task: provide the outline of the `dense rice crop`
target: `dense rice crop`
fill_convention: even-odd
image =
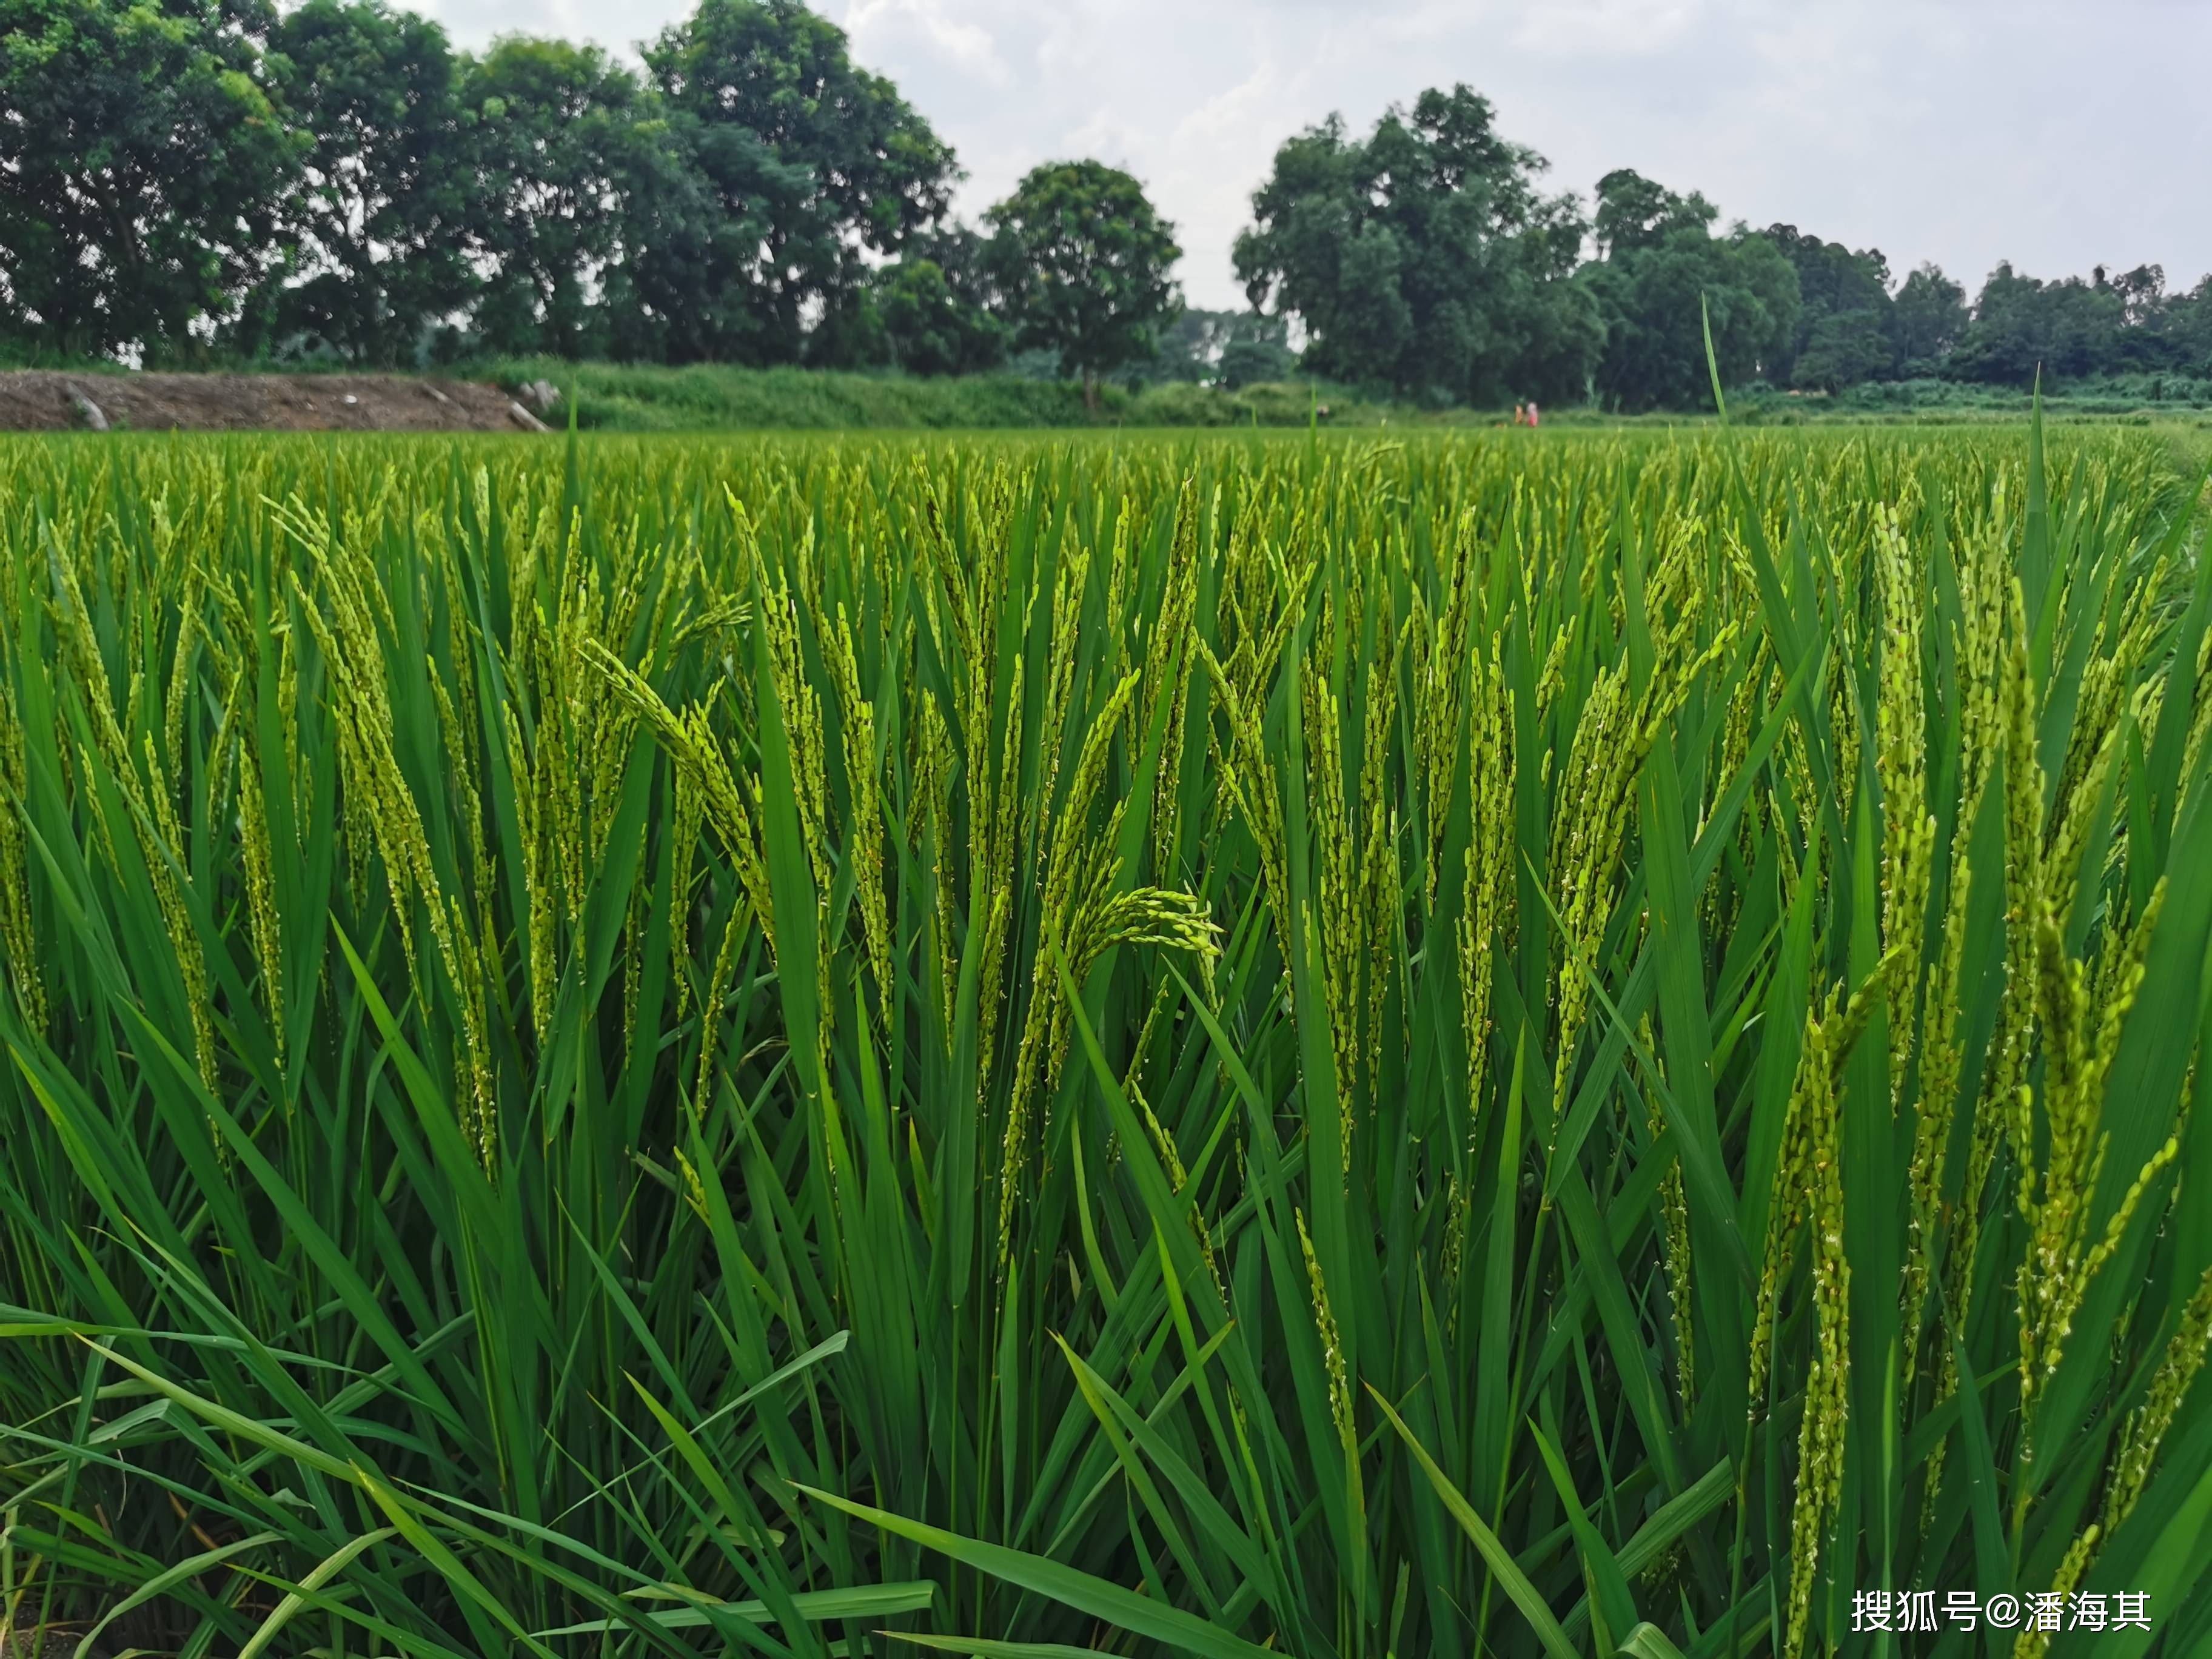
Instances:
[[[1941,439],[858,444],[16,442],[0,447],[0,1620],[184,1655],[896,1653],[894,1629],[956,1652],[1501,1656],[2146,1648],[2143,1632],[1853,1636],[1855,1591],[2143,1593],[2172,1654],[2212,1632],[2212,1389],[2193,1386],[2212,1322],[2212,1115],[2197,1099],[2212,915],[2207,612],[2191,489],[2154,450],[2094,440],[2045,454],[2018,432]]]

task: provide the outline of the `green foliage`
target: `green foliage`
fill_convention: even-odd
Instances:
[[[950,271],[936,259],[916,254],[892,264],[877,275],[872,296],[884,333],[888,356],[900,368],[922,375],[976,374],[996,368],[1005,359],[1011,331],[972,289],[964,291],[958,264]]]
[[[1269,179],[1253,197],[1254,224],[1236,242],[1236,270],[1255,308],[1297,313],[1310,333],[1309,367],[1345,382],[1374,384],[1414,400],[1492,402],[1518,395],[1563,400],[1581,396],[1602,336],[1586,294],[1565,280],[1575,266],[1584,228],[1571,197],[1545,197],[1535,185],[1543,158],[1497,134],[1490,103],[1463,84],[1423,92],[1409,112],[1393,108],[1364,141],[1350,139],[1339,116],[1288,141],[1277,152]]]
[[[1717,209],[1698,191],[1681,197],[1631,169],[1615,169],[1598,180],[1591,232],[1601,258],[1658,248],[1678,233],[1708,230],[1717,216]]]
[[[704,364],[675,367],[569,362],[548,357],[488,360],[472,369],[513,386],[547,378],[575,396],[580,425],[634,433],[805,429],[1060,428],[1121,420],[1128,414],[1129,398],[1118,388],[1104,388],[1097,411],[1087,408],[1079,388],[1065,383],[1000,374],[928,377],[781,368],[755,369]]]
[[[1950,367],[1961,379],[2018,385],[2031,382],[2040,368],[2054,375],[2080,374],[2097,365],[2123,320],[2124,301],[2100,280],[2094,286],[2077,278],[2049,283],[2016,274],[2008,261],[1996,268],[1981,291],[1974,318],[1951,357]]]
[[[1923,263],[1899,284],[1893,298],[1890,313],[1898,372],[1902,378],[1929,374],[1948,356],[1966,329],[1970,315],[1963,288],[1931,263]]]
[[[1888,374],[1894,357],[1893,305],[1887,264],[1879,250],[1854,251],[1778,223],[1765,232],[1790,260],[1797,277],[1800,308],[1786,363],[1778,364],[1776,380],[1795,386],[1830,392]]]
[[[576,356],[615,352],[624,343],[621,330],[645,331],[668,316],[628,303],[644,281],[639,269],[650,249],[656,258],[677,256],[684,243],[646,235],[654,216],[643,209],[685,190],[684,160],[652,98],[634,73],[599,48],[538,37],[507,36],[468,66],[463,93],[474,159],[475,246],[488,267],[472,317],[474,331],[490,351]]]
[[[1096,408],[1086,406],[1079,385],[1013,369],[939,377],[898,373],[582,362],[538,356],[469,358],[448,372],[519,390],[542,380],[577,392],[580,422],[586,428],[633,432],[1061,428],[1157,426],[1378,428],[1433,430],[1506,427],[1508,410],[1431,409],[1370,400],[1340,384],[1307,379],[1256,382],[1231,390],[1193,380],[1102,383]],[[1766,424],[2019,425],[2029,418],[2028,391],[1921,380],[1863,383],[1834,397],[1740,389],[1729,394],[1730,419]],[[2212,381],[2154,374],[2074,387],[2043,400],[2047,416],[2056,422],[2170,426],[2169,437],[2187,446],[2212,409]],[[1683,417],[1665,410],[1630,416],[1588,406],[1547,408],[1544,426],[1623,428],[1680,424]],[[112,364],[14,359],[0,346],[0,364],[95,374],[121,373]]]
[[[1604,257],[1577,274],[1605,319],[1604,349],[1594,374],[1594,388],[1607,406],[1627,410],[1698,407],[1711,398],[1705,331],[1709,318],[1714,359],[1724,386],[1771,376],[1789,353],[1800,307],[1796,271],[1774,240],[1739,228],[1721,237],[1709,232],[1715,210],[1700,197],[1680,198],[1632,172],[1622,171],[1601,180],[1595,222]]]
[[[1992,272],[1976,302],[1973,317],[1946,363],[1946,372],[1961,380],[2022,386],[2031,384],[2039,372],[2053,377],[2077,377],[2135,370],[2173,369],[2195,375],[2212,372],[2212,277],[2187,295],[2168,295],[2160,267],[2142,266],[2113,277],[2100,265],[2089,278],[2046,282],[2019,275],[2007,261]]]
[[[0,292],[26,340],[65,355],[204,350],[213,324],[225,351],[397,364],[439,349],[438,331],[460,325],[442,349],[697,361],[863,362],[877,355],[866,255],[895,253],[945,214],[953,157],[888,82],[851,64],[842,32],[793,0],[707,0],[646,49],[650,84],[594,46],[504,36],[481,58],[456,58],[438,26],[377,0],[315,0],[282,17],[250,0],[155,6],[120,0],[21,0],[0,27]]]
[[[1215,380],[1223,389],[1234,392],[1254,385],[1285,380],[1300,365],[1300,357],[1287,343],[1287,331],[1279,319],[1255,318],[1247,322],[1241,319],[1221,347]]]
[[[1892,363],[1893,344],[1881,310],[1868,307],[1825,313],[1802,328],[1800,348],[1787,373],[1789,384],[1800,388],[1832,392],[1885,376]]]
[[[1157,382],[1133,389],[1112,382],[1100,385],[1094,406],[1072,382],[1003,373],[931,376],[789,368],[748,369],[720,365],[662,366],[570,362],[546,356],[478,361],[466,371],[513,386],[547,379],[574,396],[579,422],[586,428],[635,432],[801,430],[1055,428],[1091,427],[1309,427],[1318,399],[1322,425],[1370,425],[1425,418],[1419,411],[1363,403],[1342,389],[1306,382],[1260,382],[1231,390],[1186,381]]]
[[[1283,317],[1255,311],[1218,311],[1185,307],[1161,332],[1152,356],[1126,364],[1120,377],[1131,385],[1184,384],[1212,386],[1232,392],[1253,384],[1286,380],[1299,368],[1300,357],[1288,344],[1288,324]]]
[[[1599,179],[1593,214],[1540,188],[1543,158],[1498,132],[1491,104],[1466,85],[1428,89],[1356,140],[1336,116],[1282,144],[1233,256],[1254,313],[1193,315],[1178,328],[1174,234],[1127,175],[1089,161],[1041,167],[993,212],[990,241],[949,216],[957,158],[890,81],[853,62],[847,34],[799,0],[702,0],[643,47],[643,76],[596,46],[507,35],[480,57],[453,52],[441,27],[388,0],[307,0],[283,14],[265,0],[0,0],[0,355],[45,362],[399,367],[538,353],[638,362],[1080,375],[1095,414],[1097,381],[1196,384],[1231,394],[1307,374],[1413,411],[1598,404],[1610,413],[1705,405],[1700,303],[1714,315],[1723,377],[1820,395],[1932,377],[1993,387],[2212,377],[2212,281],[2170,295],[2159,266],[2045,283],[2000,265],[1970,311],[1960,285],[1927,265],[1893,289],[1884,259],[1783,225],[1714,235],[1715,205],[1621,168]],[[1177,395],[1162,409],[1218,414],[1220,401]]]
[[[714,210],[706,220],[704,246],[661,248],[642,239],[653,300],[666,311],[665,356],[761,364],[809,359],[837,367],[864,360],[866,335],[853,332],[867,280],[864,252],[892,253],[945,214],[955,172],[952,153],[886,80],[853,64],[843,32],[795,0],[705,0],[644,50],[660,96],[706,186]],[[808,332],[801,319],[811,307],[826,313],[821,325]]]
[[[468,305],[475,287],[468,255],[479,231],[480,196],[461,97],[462,67],[437,23],[379,0],[310,0],[279,18],[270,35],[266,62],[283,106],[312,139],[299,186],[286,204],[283,221],[298,240],[286,263],[251,303],[240,343],[294,351],[319,348],[353,362],[386,367],[416,362],[430,330]]]
[[[989,258],[1020,348],[1056,352],[1064,372],[1080,374],[1093,402],[1098,377],[1152,354],[1159,330],[1172,319],[1181,300],[1170,270],[1180,254],[1170,224],[1158,216],[1135,178],[1095,161],[1041,164],[1024,176],[1012,196],[991,208],[986,216],[994,231]]]
[[[261,0],[0,0],[0,332],[27,331],[63,353],[105,353],[133,346],[174,353],[190,351],[193,323],[231,317],[245,288],[272,266],[279,202],[298,171],[308,139],[291,127],[264,81],[258,46],[276,15]]]
[[[2212,410],[2212,381],[2153,374],[2074,383],[2055,395],[2047,389],[2039,398],[2033,387],[2018,388],[1928,378],[1863,382],[1832,395],[1781,392],[1771,387],[1753,387],[1731,398],[1731,415],[1741,406],[1749,417],[1800,420],[1881,418],[1901,423],[1945,422],[2019,422],[2029,419],[2039,404],[2051,420],[2112,425],[2123,420],[2139,425],[2158,417],[2187,420],[2193,411]]]
[[[1904,441],[1882,434],[898,441],[10,440],[0,453],[0,1626],[156,1653],[798,1655],[1158,1653],[1518,1659],[1896,1651],[1851,1630],[1852,1590],[2144,1590],[2169,1649],[2212,1626],[2203,1525],[2212,1492],[2212,1245],[2202,964],[2212,939],[2212,599],[2196,489],[2148,442],[2014,432]],[[2057,1659],[2146,1646],[2062,1631]]]

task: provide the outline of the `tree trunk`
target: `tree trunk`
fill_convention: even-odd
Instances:
[[[1095,415],[1098,408],[1097,373],[1095,369],[1086,368],[1084,373],[1084,386],[1086,410]]]

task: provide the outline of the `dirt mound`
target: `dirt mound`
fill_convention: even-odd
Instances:
[[[0,430],[125,429],[137,430],[390,431],[477,431],[540,429],[538,417],[504,390],[482,384],[386,375],[129,373],[77,374],[52,371],[0,372]]]

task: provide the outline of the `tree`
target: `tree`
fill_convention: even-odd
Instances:
[[[1832,392],[1887,376],[1893,366],[1894,349],[1885,310],[1864,307],[1818,313],[1808,328],[1801,319],[1795,353],[1778,371],[1794,387]]]
[[[1676,232],[1684,230],[1707,231],[1717,217],[1717,209],[1698,191],[1681,197],[1631,169],[1615,169],[1598,180],[1591,230],[1601,259],[1660,246]]]
[[[277,206],[297,170],[305,142],[284,120],[264,84],[261,46],[275,12],[262,0],[0,0],[0,299],[33,338],[64,353],[110,353],[137,347],[155,354],[191,348],[195,329],[230,317],[248,286],[277,261]]]
[[[1975,305],[1972,320],[1947,361],[1946,374],[1961,380],[2026,386],[2040,373],[2047,379],[2107,372],[2119,365],[2118,337],[2126,325],[2126,301],[2104,282],[2101,268],[2094,285],[2076,277],[2047,283],[2016,273],[2008,262],[2002,262],[1987,279]]]
[[[2189,354],[2185,318],[2187,303],[2185,297],[2167,295],[2162,265],[2150,263],[2111,277],[2100,265],[2093,273],[2094,285],[2120,301],[2122,325],[2110,341],[2108,369],[2119,372],[2155,371],[2186,368]]]
[[[1775,224],[1764,232],[1790,261],[1797,276],[1801,304],[1796,325],[1784,361],[1778,366],[1778,377],[1796,387],[1833,392],[1889,373],[1893,357],[1888,267],[1880,250],[1850,251],[1839,242],[1827,241],[1787,224]]]
[[[1710,234],[1712,210],[1701,197],[1677,197],[1625,170],[1600,180],[1597,222],[1607,226],[1607,258],[1585,266],[1579,276],[1605,319],[1605,343],[1595,381],[1606,402],[1623,410],[1698,407],[1711,395],[1704,328],[1709,316],[1714,360],[1724,384],[1737,384],[1772,372],[1792,341],[1799,306],[1796,272],[1772,240],[1739,226],[1723,237]]]
[[[1299,358],[1288,344],[1288,325],[1285,318],[1254,311],[1212,310],[1186,307],[1159,331],[1152,356],[1127,364],[1121,373],[1132,386],[1163,383],[1215,386],[1231,392],[1253,383],[1285,380],[1297,369]]]
[[[1906,276],[1893,297],[1891,313],[1893,357],[1897,373],[1905,377],[1935,374],[1968,325],[1969,314],[1963,288],[1932,263],[1924,263]]]
[[[634,269],[641,245],[667,246],[647,234],[657,222],[674,218],[676,234],[696,227],[659,209],[684,200],[685,157],[639,78],[599,48],[532,37],[506,37],[469,68],[463,94],[473,173],[472,244],[485,270],[473,320],[481,342],[495,351],[580,356],[618,349],[624,328],[631,351],[665,319],[633,315],[643,304]],[[704,244],[695,233],[690,252]]]
[[[2121,298],[2124,321],[2130,328],[2154,325],[2162,318],[2166,301],[2163,265],[2149,263],[2109,279],[2102,264],[2094,269],[2094,283]]]
[[[1164,383],[1196,385],[1206,383],[1217,375],[1218,361],[1239,313],[1185,306],[1156,331],[1152,355],[1124,364],[1120,374],[1132,388]]]
[[[2212,275],[2209,275],[2187,294],[2171,296],[2167,302],[2166,336],[2173,367],[2189,375],[2212,378]]]
[[[275,25],[268,63],[287,110],[312,139],[301,186],[287,205],[285,219],[298,244],[301,269],[274,286],[266,326],[277,337],[304,336],[351,358],[391,366],[416,352],[427,326],[465,306],[473,288],[468,243],[475,192],[465,152],[460,65],[438,24],[379,0],[308,0]]]
[[[836,360],[854,337],[845,313],[862,304],[870,279],[866,254],[891,255],[945,215],[957,173],[952,152],[887,81],[852,64],[844,33],[794,0],[702,0],[691,17],[666,29],[643,54],[672,119],[705,181],[714,206],[703,257],[685,253],[676,269],[659,248],[644,249],[640,280],[671,307],[671,355],[750,362]]]
[[[879,271],[874,285],[874,301],[892,362],[909,373],[924,375],[979,373],[1003,362],[1011,331],[988,307],[988,295],[975,284],[975,271],[956,247],[945,260],[915,252]]]
[[[1365,140],[1353,141],[1336,115],[1279,147],[1268,179],[1253,197],[1254,222],[1235,244],[1236,270],[1255,309],[1298,315],[1310,338],[1304,362],[1322,374],[1432,401],[1489,400],[1520,395],[1580,397],[1601,341],[1601,326],[1587,295],[1569,281],[1586,228],[1572,197],[1547,197],[1535,187],[1544,159],[1498,135],[1488,101],[1465,86],[1423,92],[1410,112],[1394,106]]]
[[[1251,385],[1287,380],[1300,366],[1299,356],[1289,345],[1287,324],[1284,319],[1252,312],[1231,314],[1215,362],[1214,383],[1225,391],[1237,391]]]
[[[1087,404],[1095,409],[1098,376],[1152,353],[1158,331],[1178,310],[1181,298],[1170,270],[1181,253],[1170,224],[1158,216],[1134,177],[1095,161],[1046,163],[1030,171],[1010,198],[991,208],[985,217],[994,231],[991,261],[1016,330],[1016,348],[1055,350],[1063,371],[1082,376]]]

